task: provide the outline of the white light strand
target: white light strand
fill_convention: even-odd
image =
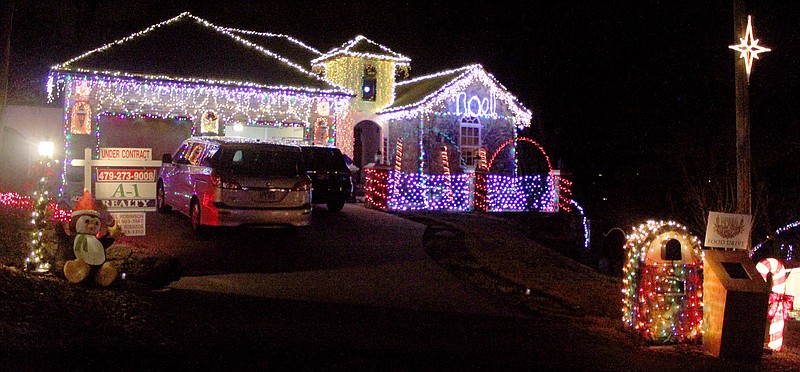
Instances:
[[[278,34],[266,32],[259,32],[227,27],[221,27],[221,29],[226,31],[248,35],[267,37],[283,38],[317,55],[322,55],[322,52],[310,46],[295,38],[288,35],[282,34]]]
[[[319,57],[311,61],[312,65],[315,65],[323,61],[339,55],[369,58],[380,60],[392,60],[398,65],[408,65],[411,61],[411,59],[401,54],[395,52],[386,47],[371,40],[359,34],[357,37],[343,44],[341,47],[333,49]],[[369,53],[356,53],[349,50],[361,41],[365,41],[380,48],[382,50],[388,54],[388,55]]]
[[[283,57],[243,38],[222,27],[217,26],[188,12],[184,12],[173,18],[151,26],[141,31],[84,53],[63,63],[52,66],[51,70],[62,71],[73,71],[87,74],[146,79],[151,80],[167,80],[188,83],[198,83],[214,85],[227,85],[265,89],[288,90],[328,93],[338,93],[356,95],[352,91],[326,80]],[[145,35],[156,29],[180,20],[187,17],[203,25],[232,38],[239,43],[252,48],[289,66],[315,80],[331,85],[332,89],[322,89],[306,87],[278,86],[231,80],[202,79],[161,75],[137,74],[120,71],[104,70],[94,70],[71,67],[72,64],[95,53],[104,51],[116,45],[120,45]],[[48,82],[48,90],[52,89],[56,86]],[[52,91],[47,92],[52,96]]]
[[[421,113],[434,112],[436,107],[445,103],[446,99],[462,91],[476,80],[490,87],[491,93],[507,104],[509,110],[513,112],[516,117],[511,119],[517,122],[521,122],[523,127],[531,125],[532,112],[520,104],[516,97],[510,94],[492,75],[487,73],[481,65],[476,64],[457,69],[442,72],[397,83],[396,86],[400,86],[450,74],[460,73],[459,75],[436,91],[416,102],[404,106],[394,107],[379,112],[386,120],[405,119],[416,116]],[[495,113],[486,117],[495,118],[501,118]]]

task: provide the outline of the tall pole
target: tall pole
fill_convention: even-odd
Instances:
[[[751,214],[751,162],[750,139],[749,98],[748,92],[749,78],[745,64],[740,62],[738,57],[735,64],[735,85],[736,95],[735,99],[736,123],[736,153],[737,175],[737,213],[746,214]],[[741,39],[745,33],[747,25],[747,17],[744,0],[734,0],[734,26],[735,40]]]
[[[13,13],[14,7],[13,1],[9,0],[4,2],[2,9],[2,25],[0,25],[3,45],[2,52],[0,56],[0,174],[5,174],[8,161],[4,153],[4,137],[5,129],[3,119],[7,103],[10,59],[11,49],[11,40]]]

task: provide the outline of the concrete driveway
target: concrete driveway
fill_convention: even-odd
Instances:
[[[313,245],[304,254],[327,257],[330,261],[326,263],[316,262],[321,257],[309,257],[308,261],[316,264],[271,272],[238,272],[185,276],[170,285],[170,289],[212,292],[326,303],[354,304],[413,310],[506,316],[522,316],[518,312],[509,308],[493,295],[482,292],[452,275],[427,257],[424,250],[422,236],[426,226],[388,213],[368,209],[359,204],[347,204],[340,216],[331,216],[323,208],[315,218],[316,224],[294,238],[297,245]],[[217,241],[212,238],[212,244],[218,245],[228,240]],[[331,236],[339,238],[332,241]]]

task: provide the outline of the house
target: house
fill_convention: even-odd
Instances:
[[[451,200],[455,183],[466,193],[475,188],[474,181],[464,181],[479,168],[496,175],[517,176],[515,153],[519,130],[531,125],[532,113],[480,65],[471,65],[413,78],[409,76],[411,59],[361,35],[324,53],[290,36],[222,27],[188,13],[184,13],[108,44],[95,48],[51,68],[48,83],[49,97],[64,101],[65,164],[66,193],[73,198],[81,194],[83,169],[69,165],[72,158],[83,158],[83,148],[93,149],[95,156],[100,148],[148,148],[158,155],[170,151],[189,135],[242,136],[274,141],[335,146],[351,157],[356,167],[366,168],[374,164],[389,164],[398,173],[447,176],[434,193],[428,188],[419,192],[427,207],[431,198],[445,196]],[[532,182],[554,191],[554,172],[545,152],[533,139],[526,139],[540,150],[550,173]],[[547,201],[536,208],[552,209],[552,195],[535,197]],[[457,209],[472,205],[472,201],[463,201]],[[413,178],[404,184],[421,184]],[[519,199],[519,195],[509,195],[508,199]]]

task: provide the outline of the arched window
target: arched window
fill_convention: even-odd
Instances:
[[[463,117],[460,123],[459,142],[459,146],[461,150],[461,155],[467,166],[477,166],[480,161],[481,133],[481,124],[477,117]]]

